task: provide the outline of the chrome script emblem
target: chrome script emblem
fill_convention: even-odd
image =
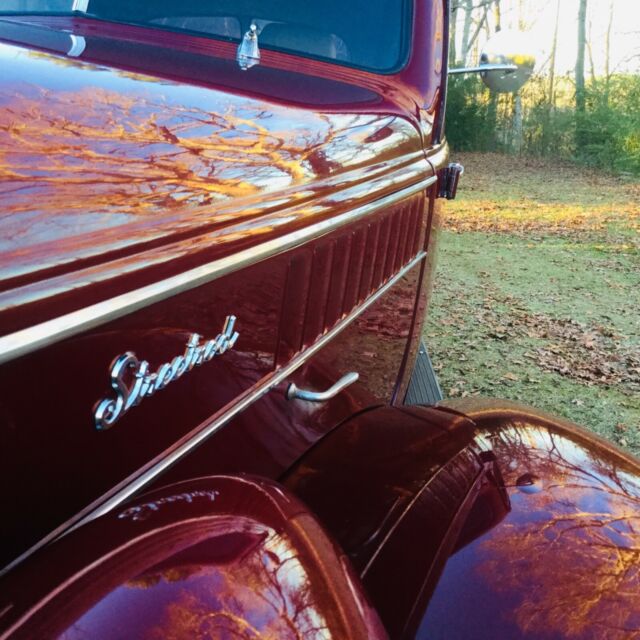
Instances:
[[[222,332],[216,337],[200,344],[201,335],[192,334],[188,340],[184,354],[177,356],[169,363],[162,364],[155,373],[149,373],[149,363],[144,360],[140,362],[133,352],[126,352],[114,361],[111,371],[111,386],[115,392],[115,398],[106,398],[99,402],[95,410],[95,425],[98,430],[107,430],[127,411],[141,402],[143,398],[151,396],[195,367],[209,361],[233,347],[239,335],[234,329],[236,316],[227,316]],[[133,379],[133,383],[128,383],[124,378]]]

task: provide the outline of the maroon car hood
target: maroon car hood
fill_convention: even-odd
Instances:
[[[180,36],[172,34],[172,47],[141,42],[128,33],[127,39],[94,34],[85,26],[82,59],[65,56],[72,38],[65,30],[0,19],[0,252],[0,311],[27,304],[121,274],[146,268],[217,247],[226,253],[266,235],[285,232],[363,200],[369,200],[423,177],[428,170],[417,129],[376,92],[361,86],[262,65],[245,74],[234,60],[180,48]],[[3,326],[14,330],[21,328],[19,320]],[[111,268],[95,269],[110,260]],[[61,278],[74,271],[78,278]],[[134,29],[147,35],[154,30]]]

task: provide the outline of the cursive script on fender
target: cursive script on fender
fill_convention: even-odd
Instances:
[[[149,373],[149,364],[146,360],[141,361],[130,351],[118,357],[113,363],[111,370],[111,386],[115,392],[115,397],[102,399],[97,405],[95,411],[95,425],[98,430],[108,430],[124,413],[141,402],[143,398],[151,396],[195,367],[209,361],[233,347],[239,335],[234,329],[236,316],[227,316],[222,332],[214,338],[201,343],[201,336],[193,333],[188,340],[184,354],[177,356],[169,363],[164,363],[153,373]]]

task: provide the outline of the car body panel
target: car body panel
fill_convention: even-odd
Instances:
[[[37,504],[30,518],[9,517],[3,564],[54,538],[64,530],[121,502],[171,467],[176,478],[190,477],[180,461],[208,438],[212,441],[195,458],[208,461],[205,473],[249,472],[276,478],[323,435],[357,410],[402,398],[420,320],[416,313],[426,266],[427,230],[434,194],[435,169],[422,150],[424,130],[399,101],[377,92],[372,74],[353,71],[359,82],[326,78],[327,65],[314,62],[295,70],[277,55],[249,75],[241,71],[225,47],[207,39],[176,36],[170,48],[154,39],[157,30],[102,24],[98,33],[90,20],[60,18],[0,19],[1,57],[8,62],[0,83],[3,262],[0,277],[0,443],[5,505],[15,515]],[[107,431],[96,430],[94,414],[101,402],[115,398],[109,375],[116,358],[130,351],[153,371],[183,353],[193,333],[212,340],[233,314],[239,336],[233,348],[196,368],[124,413]],[[287,383],[322,390],[353,369],[359,371],[359,383],[321,410],[283,400]],[[82,59],[64,56],[70,28],[86,40]],[[308,103],[296,103],[285,93],[304,81]],[[13,481],[22,487],[19,493],[9,491]]]
[[[273,482],[246,476],[216,476],[165,487],[74,532],[34,556],[2,583],[0,620],[5,629],[0,636],[18,638],[151,638],[182,637],[315,639],[324,638],[384,639],[386,634],[340,550],[329,539],[303,505]]]
[[[1,53],[7,64],[0,86],[2,112],[3,252],[7,257],[0,279],[3,326],[12,331],[72,310],[92,299],[106,298],[171,274],[296,230],[408,186],[433,173],[423,156],[421,141],[414,124],[395,113],[371,114],[365,105],[348,103],[341,113],[278,104],[266,97],[249,97],[230,92],[228,88],[173,81],[100,64],[76,60],[5,44]],[[129,56],[143,56],[134,49]],[[116,51],[120,41],[111,42]]]
[[[17,16],[0,18],[0,192],[3,196],[0,229],[0,462],[4,527],[0,579],[0,634],[21,636],[213,635],[221,629],[241,637],[384,637],[403,638],[625,638],[640,634],[637,522],[640,463],[567,422],[524,407],[493,401],[465,400],[434,407],[402,407],[429,299],[441,211],[436,196],[449,152],[442,131],[446,82],[447,2],[415,0],[410,59],[400,72],[383,75],[268,50],[248,73],[238,68],[235,43],[81,17]],[[117,377],[119,359],[145,361],[161,382],[105,426],[99,408],[131,394],[145,374]],[[193,362],[170,380],[159,373],[194,344],[220,336],[232,321],[237,336],[208,361]],[[288,385],[322,393],[352,371],[360,378],[323,404],[287,399]],[[295,566],[294,577],[282,587],[272,567]]]
[[[638,537],[640,489],[640,461],[577,426],[531,408],[499,400],[471,399],[445,402],[436,407],[382,408],[362,413],[329,435],[294,466],[284,478],[285,485],[309,505],[349,556],[392,638],[469,638],[475,638],[580,639],[631,638],[640,632]]]
[[[438,407],[381,407],[362,412],[331,432],[283,476],[283,489],[266,480],[234,479],[231,484],[263,487],[287,514],[284,519],[295,524],[292,513],[311,509],[345,554],[342,564],[349,575],[358,575],[388,634],[394,638],[466,638],[471,628],[477,638],[629,638],[638,630],[637,506],[640,495],[640,463],[571,423],[505,400],[452,400]],[[190,573],[173,572],[172,561],[158,561],[157,555],[176,554],[171,535],[157,545],[138,546],[142,534],[151,524],[163,531],[168,521],[202,535],[203,528],[192,527],[199,516],[229,511],[229,503],[218,502],[218,494],[230,496],[236,515],[258,502],[241,491],[220,491],[221,478],[184,482],[132,501],[34,554],[5,578],[2,591],[20,600],[50,602],[61,596],[56,585],[65,574],[82,575],[89,566],[100,595],[80,601],[72,616],[91,609],[99,622],[101,607],[123,606],[140,595],[105,598],[104,584],[94,577],[104,561],[121,568],[123,553],[107,550],[135,548],[142,556],[127,570],[126,589],[163,584],[151,567],[159,566],[191,594]],[[159,618],[158,611],[166,602],[165,586],[162,595],[144,594],[142,624]],[[5,607],[5,628],[17,611],[38,608],[19,601]],[[34,578],[45,558],[55,558],[52,571]],[[204,526],[209,537],[221,535],[213,519]],[[68,555],[74,540],[82,540],[77,557]],[[363,619],[379,632],[375,616],[367,612]],[[280,496],[295,494],[307,507],[290,497],[283,508]],[[272,522],[271,509],[260,510],[264,522]],[[182,623],[194,620],[184,604]],[[163,633],[176,621],[164,617]],[[47,612],[38,612],[38,620],[47,620]],[[14,587],[29,581],[30,589]]]
[[[498,496],[493,520],[503,517],[508,505],[501,493],[499,470],[494,469],[493,462],[474,441],[475,424],[461,414],[429,407],[381,407],[360,414],[332,432],[293,467],[284,478],[284,485],[310,506],[348,555],[364,584],[391,637],[404,637],[414,611],[424,600],[427,586],[437,575],[457,539],[457,531],[479,493]]]
[[[371,404],[390,402],[399,383],[423,261],[419,247],[419,234],[366,288],[347,299],[350,282],[361,282],[360,273],[352,268],[358,253],[345,253],[360,228],[364,232],[376,224],[372,220],[330,236],[318,247],[332,250],[329,278],[344,278],[330,289],[341,297],[333,313],[327,313],[313,332],[305,334],[302,326],[316,278],[315,252],[304,247],[207,284],[92,330],[4,364],[0,369],[2,385],[2,465],[4,502],[12,513],[19,513],[29,504],[41,504],[29,519],[11,518],[7,525],[6,560],[35,543],[43,536],[94,510],[144,473],[154,476],[181,457],[207,435],[217,432],[206,454],[211,472],[243,471],[276,477],[314,442],[350,414]],[[149,362],[153,372],[183,352],[192,332],[212,339],[222,328],[225,316],[234,314],[239,337],[233,348],[192,370],[133,407],[107,430],[97,430],[94,415],[99,402],[117,398],[109,382],[113,359],[128,351]],[[286,384],[296,380],[301,387],[327,388],[355,366],[362,377],[350,392],[314,416],[305,403],[287,401],[280,381],[286,371]],[[247,414],[228,428],[236,432],[218,442],[220,427],[238,414],[240,400],[247,398]],[[389,217],[412,210],[405,207],[384,212],[378,226],[388,227]],[[271,392],[270,399],[252,409],[251,401]],[[279,421],[265,419],[275,407],[281,408]],[[356,342],[362,354],[356,360],[348,355]],[[39,389],[39,402],[29,402],[35,383]],[[131,372],[124,383],[132,389],[135,379]],[[12,493],[10,478],[22,488]],[[385,248],[393,239],[393,234],[386,233]],[[255,451],[247,447],[248,441],[258,445]],[[417,210],[414,224],[419,231]]]
[[[474,400],[447,401],[447,405],[468,415],[477,424],[477,440],[492,451],[500,468],[511,506],[507,516],[483,535],[465,545],[449,558],[418,628],[417,638],[464,638],[473,627],[475,638],[577,639],[584,640],[630,638],[640,635],[640,565],[638,558],[640,527],[640,463],[636,458],[568,421],[508,401]]]

